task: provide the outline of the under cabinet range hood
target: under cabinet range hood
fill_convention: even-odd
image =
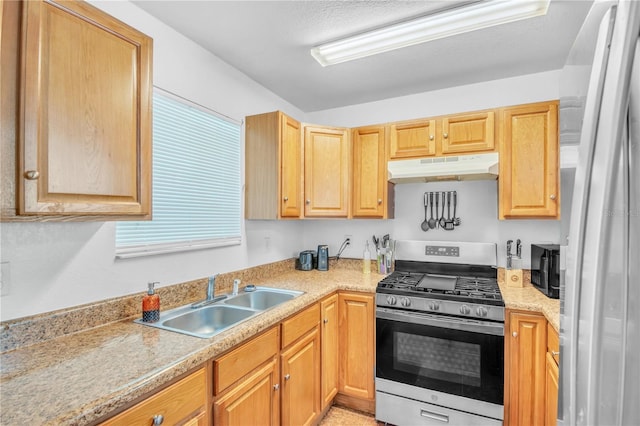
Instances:
[[[480,154],[426,158],[388,161],[388,181],[394,183],[406,183],[460,180],[495,180],[498,176],[499,156],[497,152]]]

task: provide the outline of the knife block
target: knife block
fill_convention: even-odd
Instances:
[[[505,282],[508,287],[523,287],[523,273],[522,269],[505,269]]]

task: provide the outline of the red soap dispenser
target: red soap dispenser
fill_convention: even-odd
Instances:
[[[155,322],[159,321],[160,305],[160,300],[159,296],[155,292],[154,287],[157,282],[149,282],[148,285],[148,293],[144,297],[142,301],[142,321],[147,322]]]

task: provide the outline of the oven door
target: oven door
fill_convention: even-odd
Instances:
[[[503,404],[504,372],[504,324],[453,317],[440,316],[417,312],[378,308],[376,312],[376,377],[445,393],[501,405]]]

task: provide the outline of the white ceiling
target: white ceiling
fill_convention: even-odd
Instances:
[[[562,68],[573,42],[592,3],[585,0],[552,0],[547,15],[452,37],[327,67],[320,66],[309,53],[310,48],[321,43],[456,5],[453,1],[395,1],[385,0],[329,1],[155,1],[133,1],[138,6],[204,47],[214,54],[303,111],[310,112],[467,84]]]

